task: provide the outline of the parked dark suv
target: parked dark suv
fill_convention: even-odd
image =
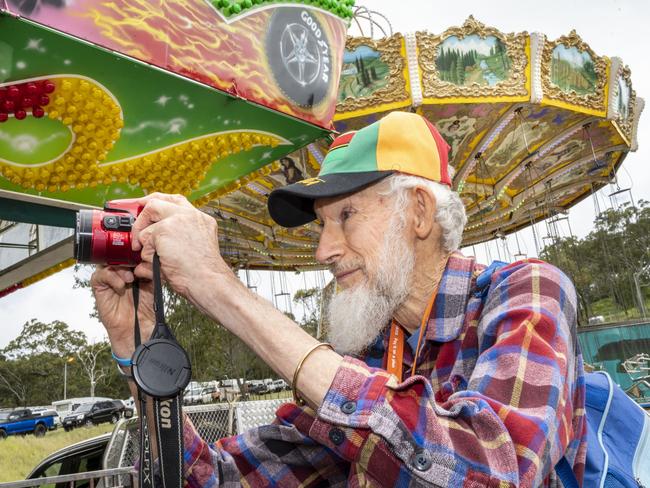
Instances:
[[[90,426],[106,422],[117,423],[124,411],[124,406],[121,402],[107,401],[98,401],[98,402],[82,404],[71,414],[67,416],[63,419],[63,426],[66,431],[70,430],[75,427],[83,425]]]

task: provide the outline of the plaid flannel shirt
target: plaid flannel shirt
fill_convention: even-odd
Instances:
[[[488,290],[476,290],[476,276],[485,268],[456,252],[450,257],[428,322],[415,376],[401,380],[384,371],[387,332],[379,338],[363,360],[345,357],[318,412],[289,403],[278,409],[275,422],[209,445],[200,438],[187,417],[184,424],[186,487],[234,486],[270,486],[293,487],[340,486],[426,486],[459,487],[561,486],[553,467],[565,455],[578,479],[582,480],[586,449],[584,373],[576,336],[576,295],[570,280],[554,266],[533,259],[505,266],[494,273]],[[405,376],[409,375],[413,359],[411,349],[404,347]]]

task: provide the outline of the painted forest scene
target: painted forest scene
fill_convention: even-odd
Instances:
[[[578,50],[576,46],[568,47],[559,44],[553,51],[551,66],[551,82],[565,92],[573,91],[578,94],[582,95],[595,92],[597,77],[592,59],[588,52]]]
[[[511,62],[505,46],[502,41],[494,36],[487,36],[483,38],[475,34],[460,39],[456,36],[447,37],[438,48],[436,58],[436,66],[441,80],[453,83],[462,86],[468,86],[473,84],[493,86],[509,77]]]
[[[389,68],[387,64],[381,60],[380,53],[367,46],[360,46],[352,52],[347,50],[344,53],[342,70],[339,85],[339,91],[338,102],[343,102],[347,97],[359,98],[369,96],[381,88],[387,85],[389,80]]]
[[[631,91],[630,87],[625,79],[620,75],[617,80],[618,84],[617,102],[619,117],[623,120],[627,120],[629,116],[630,90]]]

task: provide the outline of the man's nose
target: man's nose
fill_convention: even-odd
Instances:
[[[323,264],[332,264],[338,261],[344,252],[344,244],[345,242],[343,234],[339,226],[327,223],[323,226],[319,241],[319,243],[315,255],[316,260]]]

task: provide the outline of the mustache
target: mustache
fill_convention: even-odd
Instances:
[[[358,261],[344,264],[334,264],[329,267],[329,271],[335,276],[339,275],[346,272],[356,269],[360,269],[365,272],[365,269],[362,263]]]

